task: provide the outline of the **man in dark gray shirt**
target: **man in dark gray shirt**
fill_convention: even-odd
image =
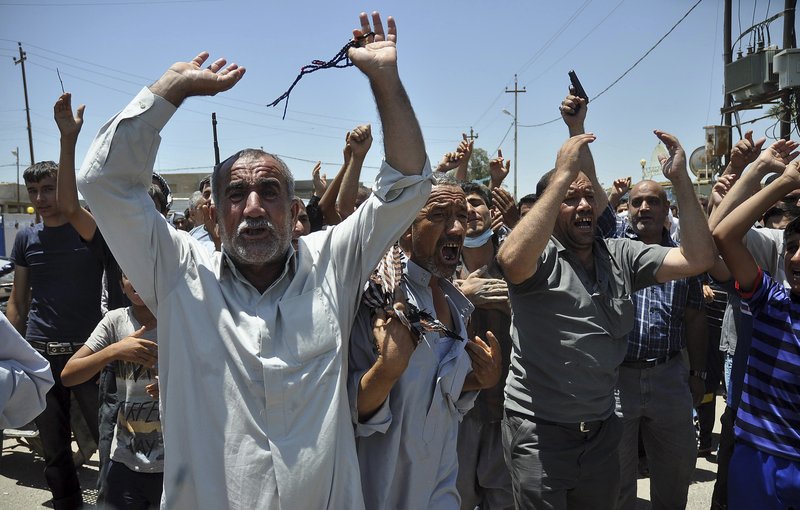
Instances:
[[[613,508],[619,488],[619,466],[616,451],[622,429],[614,413],[613,391],[618,369],[627,349],[626,336],[633,326],[633,307],[629,294],[652,284],[702,273],[714,263],[714,246],[686,170],[685,155],[676,138],[656,130],[656,134],[667,146],[670,156],[662,161],[664,175],[671,181],[680,204],[687,204],[680,217],[684,246],[677,248],[650,246],[628,239],[603,240],[595,237],[598,212],[604,210],[607,200],[598,184],[588,146],[596,137],[584,132],[585,100],[569,94],[560,108],[572,136],[559,150],[555,169],[544,176],[537,187],[538,200],[500,248],[497,259],[508,281],[513,315],[511,365],[506,388],[506,414],[503,424],[503,443],[512,478],[515,502],[518,508]]]

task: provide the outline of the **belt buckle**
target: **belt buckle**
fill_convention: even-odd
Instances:
[[[586,422],[581,421],[579,424],[579,428],[580,432],[585,433],[590,432],[590,429],[586,427]]]

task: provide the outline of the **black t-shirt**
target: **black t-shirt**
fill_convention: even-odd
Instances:
[[[83,242],[76,230],[69,223],[56,227],[45,227],[42,223],[18,231],[11,256],[16,265],[28,268],[32,299],[27,324],[27,338],[31,340],[84,342],[101,319],[100,296],[103,267],[102,259],[94,255],[87,244]]]

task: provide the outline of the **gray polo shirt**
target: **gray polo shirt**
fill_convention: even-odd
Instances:
[[[613,393],[617,378],[617,370],[627,351],[626,335],[632,330],[635,310],[630,298],[633,292],[656,283],[655,276],[669,248],[628,239],[595,239],[593,250],[596,278],[592,283],[577,259],[552,236],[539,261],[539,267],[533,277],[518,285],[509,284],[513,321],[511,330],[513,345],[510,369],[506,384],[506,409],[550,421],[570,423],[606,419],[614,410]]]

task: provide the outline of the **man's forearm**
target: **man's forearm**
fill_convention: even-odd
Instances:
[[[609,202],[605,191],[597,178],[595,165],[591,151],[588,144],[581,147],[579,152],[580,160],[580,169],[589,179],[594,190],[595,204],[596,212],[599,214],[606,208]],[[586,133],[585,127],[581,125],[579,126],[570,126],[568,130],[570,137]]]
[[[739,173],[741,176],[719,204],[715,206],[708,220],[708,226],[711,231],[727,216],[746,200],[760,190],[760,183],[766,174],[762,169],[763,167],[756,162],[749,170],[743,173]]]
[[[707,219],[698,200],[688,175],[684,174],[673,182],[673,189],[681,209],[679,220],[681,235],[680,250],[687,262],[693,267],[699,268],[698,273],[707,269],[713,265],[716,253],[714,243],[707,225]]]
[[[384,138],[385,159],[389,165],[405,175],[420,175],[426,160],[425,146],[420,127],[409,99],[397,73],[397,68],[387,72],[380,80],[376,79],[371,79],[371,85],[380,117]]]
[[[531,277],[535,272],[538,266],[538,258],[544,250],[553,232],[558,212],[570,182],[557,182],[555,174],[552,181],[540,198],[532,208],[511,232],[498,251],[497,260],[506,278],[510,283],[519,284]]]
[[[390,375],[385,371],[383,366],[380,362],[376,362],[362,377],[359,383],[359,387],[357,401],[358,415],[361,422],[369,420],[387,399],[395,383],[399,378],[399,376]]]
[[[364,156],[353,154],[345,170],[343,179],[338,194],[338,208],[339,216],[343,219],[350,215],[354,211],[358,192],[358,185],[362,167],[364,160]]]

